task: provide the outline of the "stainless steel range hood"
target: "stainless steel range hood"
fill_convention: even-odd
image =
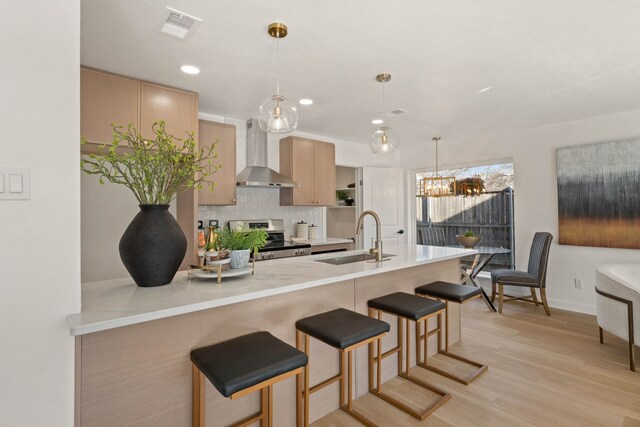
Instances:
[[[282,175],[268,167],[268,156],[267,133],[261,130],[256,119],[252,119],[247,122],[247,140],[246,145],[247,163],[247,167],[236,176],[237,186],[250,187],[281,188],[297,188],[299,185],[289,178]]]

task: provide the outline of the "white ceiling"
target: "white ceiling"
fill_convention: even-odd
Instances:
[[[640,2],[632,0],[439,0],[382,1],[378,0],[269,0],[82,0],[82,32],[81,61],[84,65],[200,92],[200,111],[243,119],[256,115],[259,104],[275,90],[275,43],[265,32],[269,22],[285,22],[289,28],[289,36],[280,43],[282,94],[294,100],[308,96],[316,102],[311,107],[300,107],[300,131],[367,144],[374,127],[369,121],[381,110],[381,86],[373,80],[377,73],[390,72],[393,78],[387,85],[387,109],[402,107],[410,113],[388,120],[405,146],[417,146],[433,136],[466,136],[481,132],[530,127],[640,108]],[[189,41],[176,40],[155,32],[166,5],[204,19]],[[184,64],[196,65],[202,70],[198,76],[185,75],[178,69]],[[493,89],[477,95],[478,91],[490,85]]]

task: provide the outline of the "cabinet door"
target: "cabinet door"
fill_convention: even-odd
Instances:
[[[137,129],[139,125],[139,98],[140,82],[114,75],[87,69],[81,68],[81,136],[91,143],[102,144],[112,143],[112,123],[125,127],[132,123]]]
[[[197,134],[198,114],[198,101],[197,94],[190,92],[160,86],[153,84],[141,82],[141,91],[140,126],[143,137],[149,139],[154,139],[155,136],[152,130],[152,126],[154,122],[162,120],[165,122],[165,128],[168,134],[175,136],[177,138],[183,139],[187,137],[186,132],[193,132]]]
[[[336,204],[336,178],[335,155],[335,148],[334,144],[322,142],[315,142],[314,147],[314,166],[313,171],[314,193],[314,200],[316,205],[328,206]]]
[[[199,146],[209,146],[218,141],[217,148],[218,157],[212,160],[213,164],[220,164],[223,166],[210,178],[216,185],[212,193],[205,184],[199,191],[198,203],[201,205],[236,205],[236,139],[235,126],[200,120],[199,123]]]
[[[313,141],[294,137],[292,147],[292,179],[299,184],[298,188],[293,189],[293,205],[315,205],[314,190],[314,150],[315,142]]]

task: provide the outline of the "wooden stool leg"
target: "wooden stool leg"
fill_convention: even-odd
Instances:
[[[296,418],[297,426],[301,426],[303,422],[303,411],[302,392],[304,384],[303,383],[303,375],[299,373],[296,377]],[[301,351],[301,332],[296,329],[296,348]],[[309,367],[305,367],[305,370]]]
[[[309,361],[304,372],[305,376],[304,383],[304,425],[305,427],[309,425],[309,402],[310,398],[309,393],[309,379],[310,363]],[[304,340],[305,354],[309,355],[309,336],[306,334],[304,334]]]
[[[267,423],[268,427],[273,427],[273,385],[271,385],[267,387],[268,402],[267,411]]]
[[[260,389],[260,414],[261,412],[260,425],[262,427],[269,427],[268,420],[269,405],[268,396],[266,388]]]
[[[205,423],[205,384],[202,372],[197,368],[195,364],[192,364],[192,410],[193,408],[192,423],[193,427],[204,427]]]
[[[445,351],[448,352],[449,350],[449,303],[447,300],[445,303],[445,320],[444,324],[445,330]]]

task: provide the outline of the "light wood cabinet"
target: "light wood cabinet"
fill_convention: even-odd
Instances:
[[[280,204],[284,206],[326,206],[335,205],[335,186],[336,182],[335,155],[335,144],[295,137],[289,137],[280,140],[280,173],[292,179],[299,184],[298,188],[291,189],[287,188],[280,190]]]
[[[152,129],[153,123],[160,120],[164,120],[167,133],[181,139],[187,138],[187,132],[194,132],[197,136],[198,124],[198,95],[195,93],[166,87],[146,82],[142,82],[140,91],[141,95],[140,102],[140,126],[141,132],[144,138],[153,139],[155,136]]]
[[[91,143],[100,144],[108,144],[112,142],[112,123],[125,127],[131,124],[137,128],[139,124],[139,106],[140,81],[88,69],[82,67],[81,72],[81,136]]]
[[[82,153],[96,152],[98,144],[108,144],[112,142],[111,123],[123,126],[134,125],[147,138],[153,138],[152,125],[155,121],[165,120],[167,132],[178,138],[186,138],[186,132],[195,132],[197,142],[198,120],[198,93],[162,86],[102,71],[81,67],[81,136],[91,143],[81,146]],[[199,192],[193,190],[179,193],[176,200],[177,210],[176,218],[187,238],[187,253],[181,266],[183,270],[196,260],[196,229],[198,198]]]
[[[199,191],[198,203],[201,205],[236,205],[236,128],[232,125],[199,120],[199,143],[202,147],[211,145],[218,141],[217,150],[218,158],[213,160],[214,164],[220,164],[223,166],[213,175],[212,180],[216,185],[212,193],[205,184]]]

